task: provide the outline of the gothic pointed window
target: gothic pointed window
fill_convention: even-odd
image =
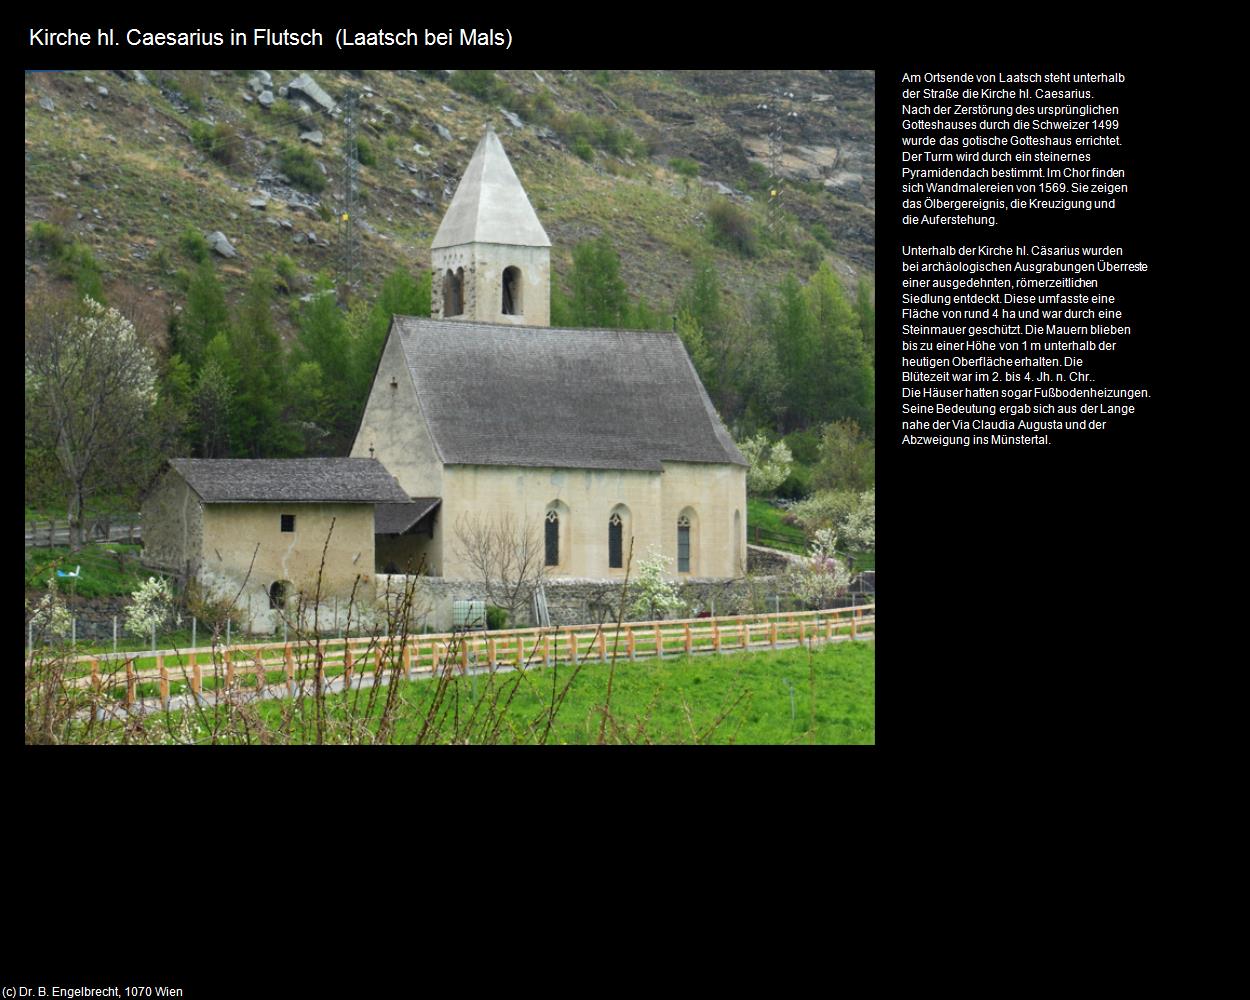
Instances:
[[[684,514],[678,518],[677,546],[678,552],[678,572],[691,572],[691,520],[688,515]]]
[[[521,274],[520,269],[513,265],[505,269],[502,279],[502,314],[507,315],[522,315]]]
[[[620,513],[613,513],[609,520],[609,568],[617,569],[623,567],[623,522]]]
[[[545,522],[545,565],[553,567],[559,565],[559,514],[554,508],[547,512]]]

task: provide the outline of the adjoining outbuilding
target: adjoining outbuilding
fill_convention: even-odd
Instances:
[[[272,627],[280,609],[298,593],[320,593],[324,601],[350,598],[354,590],[366,590],[372,600],[376,504],[409,505],[409,497],[379,461],[372,458],[336,458],[275,460],[218,460],[172,459],[147,494],[143,505],[144,564],[220,590],[243,588],[238,601],[258,631]]]

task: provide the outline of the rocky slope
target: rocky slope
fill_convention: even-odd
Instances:
[[[556,275],[567,274],[575,244],[605,232],[618,250],[629,289],[664,311],[700,256],[712,256],[738,301],[793,270],[804,277],[827,258],[851,288],[874,270],[874,77],[869,71],[665,72],[506,71],[470,87],[451,73],[310,72],[289,71],[28,73],[24,87],[26,286],[28,293],[59,280],[57,261],[32,227],[38,221],[91,248],[107,286],[127,285],[167,312],[181,307],[188,266],[185,233],[222,234],[236,255],[215,257],[232,299],[240,293],[250,268],[262,263],[290,273],[292,294],[309,290],[314,274],[327,272],[342,284],[344,144],[349,94],[357,93],[361,149],[356,216],[358,295],[367,297],[395,267],[428,269],[430,241],[485,123],[493,123],[552,241]],[[707,211],[718,197],[737,203],[761,237],[754,257],[712,242]],[[291,177],[290,148],[306,150],[317,179]],[[778,205],[769,210],[770,189],[778,191]]]

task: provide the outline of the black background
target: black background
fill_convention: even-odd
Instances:
[[[783,899],[788,885],[822,908],[839,896],[827,880],[874,864],[833,846],[847,837],[898,845],[905,855],[976,816],[990,819],[974,840],[987,846],[1037,824],[1033,812],[1114,809],[1126,790],[1163,773],[1169,748],[1201,734],[1201,694],[1186,645],[1197,619],[1187,562],[1234,544],[1200,494],[1210,486],[1208,392],[1191,389],[1215,359],[1195,304],[1209,296],[1213,252],[1193,217],[1217,212],[1207,128],[1194,111],[1204,57],[1172,22],[1168,36],[1142,40],[1138,25],[1068,9],[985,14],[963,7],[926,14],[765,7],[748,11],[608,8],[521,15],[514,4],[503,18],[480,18],[478,27],[512,26],[513,49],[376,55],[300,51],[30,51],[22,25],[19,62],[29,68],[432,66],[513,68],[875,68],[877,74],[878,558],[880,574],[876,748],[662,748],[647,752],[454,752],[22,750],[9,826],[21,841],[9,886],[47,956],[40,968],[99,982],[101,970],[141,970],[162,953],[177,982],[238,985],[228,962],[200,960],[194,949],[128,947],[127,922],[96,918],[105,902],[129,913],[139,887],[143,929],[185,936],[224,903],[230,924],[213,938],[265,948],[268,931],[247,938],[240,913],[309,930],[282,974],[285,984],[318,976],[321,916],[428,915],[444,878],[488,886],[471,908],[479,916],[541,914],[550,903],[571,917],[618,911],[651,888],[659,909],[717,909],[766,884]],[[897,444],[898,247],[901,241],[1116,243],[1151,271],[1112,282],[1135,333],[1116,362],[1119,384],[1148,384],[1153,398],[1102,433],[1062,437],[1048,449],[906,449]],[[899,226],[897,103],[903,71],[1124,71],[1128,84],[1117,88],[1130,190],[1114,214],[1018,216],[994,230]],[[225,23],[309,27],[301,13],[220,15],[91,15],[65,25],[224,30]],[[363,30],[395,24],[472,26],[470,21],[411,7],[405,17],[319,19],[328,38],[337,22]],[[113,931],[103,964],[83,964],[86,931]],[[74,928],[72,950],[46,931]],[[209,985],[188,995],[228,995]],[[333,904],[340,879],[349,903]]]
[[[674,749],[632,754],[436,754],[417,767],[410,754],[324,754],[318,764],[301,752],[156,754],[89,751],[23,753],[24,799],[55,814],[76,800],[121,817],[142,788],[173,815],[203,821],[203,800],[181,794],[189,767],[196,786],[223,790],[223,803],[265,824],[276,784],[296,791],[303,815],[316,816],[323,781],[350,771],[367,823],[409,830],[404,810],[421,801],[420,829],[447,829],[448,816],[429,816],[428,801],[410,794],[433,774],[453,802],[484,780],[541,826],[564,817],[664,815],[667,832],[713,819],[723,832],[777,822],[786,827],[853,793],[847,781],[886,762],[923,775],[948,753],[975,769],[1000,767],[1005,754],[1032,767],[1101,745],[1134,752],[1155,746],[1154,725],[1170,647],[1185,636],[1185,558],[1205,543],[1184,531],[1180,476],[1197,449],[1180,400],[1192,383],[1193,299],[1204,293],[1186,281],[1209,254],[1177,205],[1178,148],[1199,125],[1186,113],[1175,77],[1197,59],[1178,35],[1165,46],[1131,40],[1130,26],[1113,20],[1072,22],[1036,12],[1017,23],[958,15],[856,14],[762,10],[743,16],[635,8],[521,15],[514,5],[506,16],[478,18],[477,27],[511,26],[513,48],[362,55],[361,50],[41,50],[28,48],[21,26],[23,67],[292,67],[697,68],[873,68],[877,73],[878,550],[880,613],[876,750],[747,748],[695,754]],[[1150,266],[1149,274],[1110,281],[1135,332],[1116,364],[1119,384],[1148,384],[1153,398],[1103,433],[1064,436],[1048,449],[906,449],[897,444],[898,245],[903,241],[1115,243]],[[1127,85],[1102,91],[1119,99],[1130,190],[1114,213],[1014,216],[996,230],[899,226],[897,106],[902,72],[1062,69],[1125,72]],[[36,22],[50,26],[225,30],[226,25],[319,26],[329,40],[337,23],[361,30],[392,26],[473,26],[473,20],[413,9],[404,17],[304,17],[299,13],[152,17],[104,13]],[[456,829],[480,828],[457,818]]]

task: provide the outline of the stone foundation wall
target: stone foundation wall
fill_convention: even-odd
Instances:
[[[677,586],[688,606],[690,618],[703,613],[723,615],[797,609],[788,582],[783,576],[758,576],[730,580],[700,579],[685,581]],[[553,625],[575,625],[616,619],[621,599],[620,581],[584,579],[546,580],[545,590],[549,614]],[[452,602],[456,600],[486,599],[481,586],[470,582],[427,577],[418,580],[409,626],[417,630],[424,626],[440,632],[450,630]],[[377,575],[379,603],[383,602],[388,582],[393,595],[403,588],[404,577]],[[528,599],[518,621],[509,621],[508,627],[533,627],[532,601]],[[627,607],[625,620],[645,620],[651,616],[630,615]],[[632,604],[634,598],[632,590],[626,601]]]

